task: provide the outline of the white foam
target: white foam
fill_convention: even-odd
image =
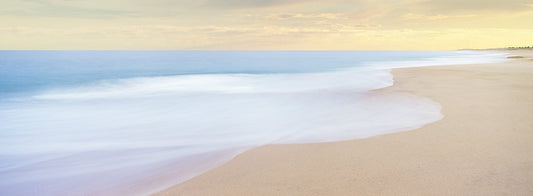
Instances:
[[[440,105],[427,99],[405,94],[384,95],[380,94],[368,94],[369,90],[392,86],[392,77],[388,69],[368,71],[333,72],[327,73],[250,75],[244,74],[176,76],[169,77],[139,78],[105,82],[78,88],[43,93],[32,100],[6,106],[0,110],[2,120],[0,141],[3,147],[0,151],[3,162],[0,169],[5,179],[0,182],[0,187],[32,187],[32,182],[58,188],[45,194],[75,194],[74,190],[84,193],[106,193],[100,192],[104,185],[91,177],[97,174],[108,176],[105,186],[124,187],[128,183],[159,179],[167,171],[154,171],[163,164],[168,164],[175,168],[186,168],[188,164],[199,164],[200,158],[207,153],[219,160],[227,160],[228,156],[219,157],[218,152],[224,152],[230,156],[252,147],[272,143],[296,143],[333,141],[360,138],[414,128],[441,118]],[[177,183],[218,164],[215,160],[195,170],[181,172],[177,177],[161,184]],[[28,189],[5,189],[11,194],[27,194]],[[72,183],[61,185],[63,179]],[[129,181],[122,180],[127,173]],[[83,188],[92,183],[92,188]]]
[[[81,87],[44,92],[28,100],[21,100],[0,106],[0,145],[0,177],[0,195],[72,195],[95,194],[99,195],[126,194],[143,194],[179,183],[220,164],[230,159],[237,154],[253,147],[273,143],[291,143],[324,142],[354,139],[413,129],[442,118],[439,104],[428,99],[404,93],[374,93],[370,90],[391,86],[393,82],[390,71],[382,67],[377,70],[349,70],[325,73],[289,74],[267,74],[263,75],[239,74],[200,75],[140,78],[99,82]],[[411,65],[433,65],[435,60],[429,62]],[[388,66],[404,66],[401,61]],[[461,59],[457,61],[471,63],[470,59]]]
[[[495,52],[475,51],[465,50],[463,51],[455,51],[455,54],[447,56],[436,57],[432,58],[428,58],[424,60],[420,60],[408,61],[410,60],[400,61],[377,62],[365,63],[369,67],[367,68],[378,69],[403,68],[408,67],[423,67],[427,66],[450,65],[460,65],[475,64],[494,63],[498,63],[510,61],[504,57],[508,54],[500,52]]]
[[[390,74],[387,70],[377,71],[359,71],[351,71],[319,73],[287,74],[266,74],[262,75],[244,74],[222,74],[200,75],[183,75],[163,77],[146,77],[108,81],[103,81],[98,83],[75,88],[56,90],[34,96],[34,98],[41,99],[96,99],[113,98],[117,99],[156,96],[169,95],[178,95],[200,93],[250,94],[251,93],[290,93],[334,89],[348,89],[359,92],[391,86],[393,82]]]

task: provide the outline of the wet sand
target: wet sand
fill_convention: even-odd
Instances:
[[[507,63],[426,67],[394,69],[395,85],[387,88],[378,90],[373,93],[405,92],[427,97],[442,104],[443,119],[415,130],[378,136],[365,139],[328,143],[308,144],[268,145],[245,152],[227,163],[192,179],[163,191],[155,195],[533,195],[533,50],[512,50],[510,56],[521,56],[525,58],[511,58]]]

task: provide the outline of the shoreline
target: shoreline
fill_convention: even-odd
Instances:
[[[533,157],[527,155],[533,154],[533,122],[533,91],[533,68],[533,52],[526,50],[500,50],[514,56],[525,56],[505,63],[437,66],[393,69],[395,84],[375,92],[406,92],[429,98],[441,104],[444,119],[426,125],[418,129],[377,136],[369,138],[326,143],[304,144],[280,144],[263,146],[244,152],[225,164],[187,181],[155,194],[156,195],[248,195],[252,194],[267,195],[277,194],[290,195],[356,194],[360,195],[391,194],[467,194],[472,195],[531,194],[533,190]]]

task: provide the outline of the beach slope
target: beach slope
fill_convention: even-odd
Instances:
[[[444,119],[415,130],[385,135],[364,139],[340,142],[309,144],[270,145],[257,148],[244,153],[222,166],[161,192],[155,195],[533,195],[533,50],[515,50],[506,52],[525,58],[514,58],[505,63],[445,66],[394,69],[395,85],[373,93],[406,92],[426,97],[442,104]]]

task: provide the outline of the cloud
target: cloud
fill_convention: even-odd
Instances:
[[[130,11],[116,10],[95,7],[77,6],[76,5],[77,2],[71,1],[43,0],[22,0],[20,1],[12,1],[6,2],[4,9],[0,9],[0,15],[27,16],[37,16],[60,17],[67,17],[90,18],[106,18],[116,16],[130,15],[135,15],[135,12]]]
[[[199,0],[195,1],[181,0],[152,0],[148,1],[142,0],[93,0],[89,1],[75,0],[19,0],[13,1],[5,0],[1,0],[3,5],[0,8],[0,15],[23,16],[63,17],[78,18],[99,18],[122,17],[167,17],[188,15],[190,17],[203,17],[208,18],[214,14],[219,14],[222,12],[236,12],[249,9],[251,12],[258,9],[309,2],[311,0]]]
[[[207,0],[206,2],[205,0],[205,5],[209,7],[224,8],[252,8],[269,7],[283,5],[305,2],[305,0],[243,0]]]
[[[409,13],[402,15],[402,17],[405,20],[440,20],[454,18],[461,18],[472,17],[477,16],[473,14],[467,15],[444,15],[440,14],[434,15],[429,15],[410,13]]]
[[[239,36],[245,34],[252,37],[278,35],[294,35],[317,34],[342,33],[351,33],[360,31],[366,29],[379,27],[379,25],[365,24],[360,24],[346,25],[344,24],[319,22],[313,25],[297,27],[292,27],[276,25],[272,25],[264,26],[260,25],[250,26],[242,25],[230,26],[218,25],[190,26],[162,25],[131,25],[109,26],[104,28],[96,29],[90,26],[84,26],[68,29],[48,27],[16,26],[0,27],[0,31],[6,34],[25,36],[40,36],[44,37],[51,36],[67,37],[74,36],[83,36],[96,37],[104,35],[106,36],[127,37],[162,37],[166,36],[179,37],[199,36],[203,37],[222,38],[228,36]]]
[[[321,13],[311,14],[291,13],[285,13],[283,14],[274,14],[266,16],[265,18],[270,19],[284,20],[289,19],[299,19],[297,18],[304,19],[344,19],[346,18],[344,14],[334,13]]]
[[[8,48],[58,48],[119,49],[129,48],[146,49],[218,49],[223,48],[246,49],[262,49],[279,48],[285,43],[295,43],[290,47],[295,49],[310,48],[350,48],[367,39],[369,45],[381,41],[381,45],[408,37],[430,43],[441,36],[435,34],[453,28],[477,29],[488,28],[528,29],[533,15],[533,0],[332,0],[328,1],[306,0],[140,0],[0,0],[0,47]],[[505,40],[521,39],[514,36],[509,36]],[[403,29],[413,29],[413,32],[399,30]],[[401,45],[398,41],[398,48],[409,47]],[[450,32],[456,37],[462,34]],[[524,33],[525,39],[531,37]],[[443,46],[449,44],[442,40]]]
[[[431,9],[434,11],[457,11],[461,12],[468,11],[507,11],[511,12],[516,11],[533,10],[529,5],[531,4],[531,0],[427,0],[420,3],[423,6]]]

